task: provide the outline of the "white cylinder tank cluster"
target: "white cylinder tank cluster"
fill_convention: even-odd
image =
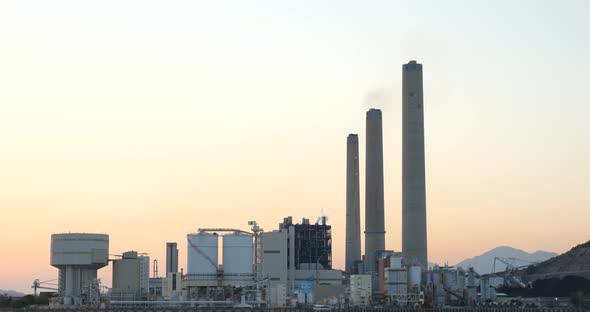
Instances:
[[[213,234],[202,232],[200,233],[187,235],[188,245],[188,250],[187,254],[188,256],[187,271],[189,279],[198,279],[207,278],[207,276],[216,275],[218,268],[218,236],[215,232]]]
[[[64,233],[51,235],[51,249],[50,264],[59,269],[59,291],[64,299],[64,305],[80,304],[82,288],[86,287],[91,282],[97,278],[97,270],[108,265],[109,236],[105,234],[73,233]]]
[[[233,286],[242,286],[252,282],[253,274],[253,236],[246,234],[234,233],[234,234],[223,235],[223,268],[224,280]]]

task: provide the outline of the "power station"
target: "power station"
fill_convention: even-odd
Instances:
[[[59,269],[58,274],[58,291],[63,296],[63,305],[79,305],[85,303],[85,299],[89,300],[91,296],[96,294],[97,287],[96,283],[97,277],[97,270],[108,265],[109,241],[109,236],[104,234],[78,233],[51,234],[51,256],[50,261],[51,265]]]
[[[365,114],[366,138],[361,140],[357,134],[349,134],[346,141],[345,259],[343,271],[333,268],[332,245],[332,228],[326,216],[320,216],[314,223],[304,217],[298,224],[290,216],[283,219],[276,229],[266,232],[254,221],[248,221],[249,230],[221,227],[201,228],[186,235],[186,268],[179,268],[179,251],[177,242],[166,242],[166,265],[164,277],[158,276],[156,259],[151,278],[149,254],[127,251],[119,255],[109,253],[109,236],[104,234],[72,233],[51,235],[51,265],[59,269],[59,305],[86,305],[94,308],[109,304],[121,309],[140,306],[214,308],[231,309],[301,307],[313,306],[313,310],[327,310],[337,307],[351,308],[383,305],[401,307],[443,307],[447,305],[474,305],[495,300],[495,289],[490,286],[490,280],[469,269],[436,266],[430,269],[428,264],[426,210],[423,79],[422,65],[413,60],[402,66],[402,171],[402,207],[401,251],[387,250],[385,242],[384,159],[383,136],[383,112],[379,109],[371,108]],[[365,142],[364,201],[364,255],[361,246],[361,179],[359,150],[361,141]],[[97,277],[97,270],[113,263],[112,287],[105,292]]]

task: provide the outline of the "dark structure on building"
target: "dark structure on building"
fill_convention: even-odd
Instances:
[[[326,217],[320,217],[315,224],[311,224],[308,219],[303,219],[301,224],[293,224],[292,217],[285,218],[280,225],[280,230],[288,230],[292,225],[294,229],[295,263],[295,269],[301,269],[301,264],[319,264],[325,269],[332,269],[332,251],[331,226],[326,224]]]

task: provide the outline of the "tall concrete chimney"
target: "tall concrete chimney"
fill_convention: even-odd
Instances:
[[[422,65],[413,60],[403,65],[402,110],[403,121],[402,154],[402,252],[406,259],[416,262],[424,268],[428,268],[427,249],[426,201],[425,188],[425,160],[424,137],[423,90],[423,76]]]
[[[384,207],[384,184],[383,161],[382,117],[381,109],[370,109],[366,115],[366,159],[365,214],[365,269],[369,272],[376,272],[376,252],[385,249]]]
[[[169,273],[177,273],[178,271],[178,254],[177,243],[175,242],[167,242],[166,247],[166,275],[167,277]]]
[[[347,138],[347,156],[346,179],[346,238],[345,251],[346,255],[345,264],[345,270],[349,273],[355,273],[355,261],[362,261],[361,254],[361,241],[360,218],[360,195],[359,172],[359,155],[358,134],[349,134]]]

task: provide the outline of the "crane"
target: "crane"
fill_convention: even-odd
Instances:
[[[491,275],[498,275],[499,272],[496,272],[496,262],[498,261],[505,264],[506,268],[503,273],[504,281],[504,285],[511,287],[516,287],[525,288],[528,286],[515,274],[517,270],[523,268],[536,264],[537,262],[521,259],[510,257],[495,257],[494,260]],[[519,266],[514,265],[515,261],[528,262],[528,264]]]
[[[44,281],[42,283],[39,279],[35,279],[31,287],[32,288],[34,289],[34,295],[37,296],[37,289],[43,289],[55,291],[59,291],[57,290],[59,289],[51,287],[43,286],[43,284],[57,286],[56,284],[50,283],[56,281],[56,279]]]
[[[503,271],[513,271],[530,266],[531,265],[536,264],[539,262],[525,260],[512,257],[494,257],[494,259],[492,269],[492,274],[496,273],[496,262],[498,261],[505,264],[507,268]],[[526,262],[529,264],[518,266],[514,265],[515,261]]]

